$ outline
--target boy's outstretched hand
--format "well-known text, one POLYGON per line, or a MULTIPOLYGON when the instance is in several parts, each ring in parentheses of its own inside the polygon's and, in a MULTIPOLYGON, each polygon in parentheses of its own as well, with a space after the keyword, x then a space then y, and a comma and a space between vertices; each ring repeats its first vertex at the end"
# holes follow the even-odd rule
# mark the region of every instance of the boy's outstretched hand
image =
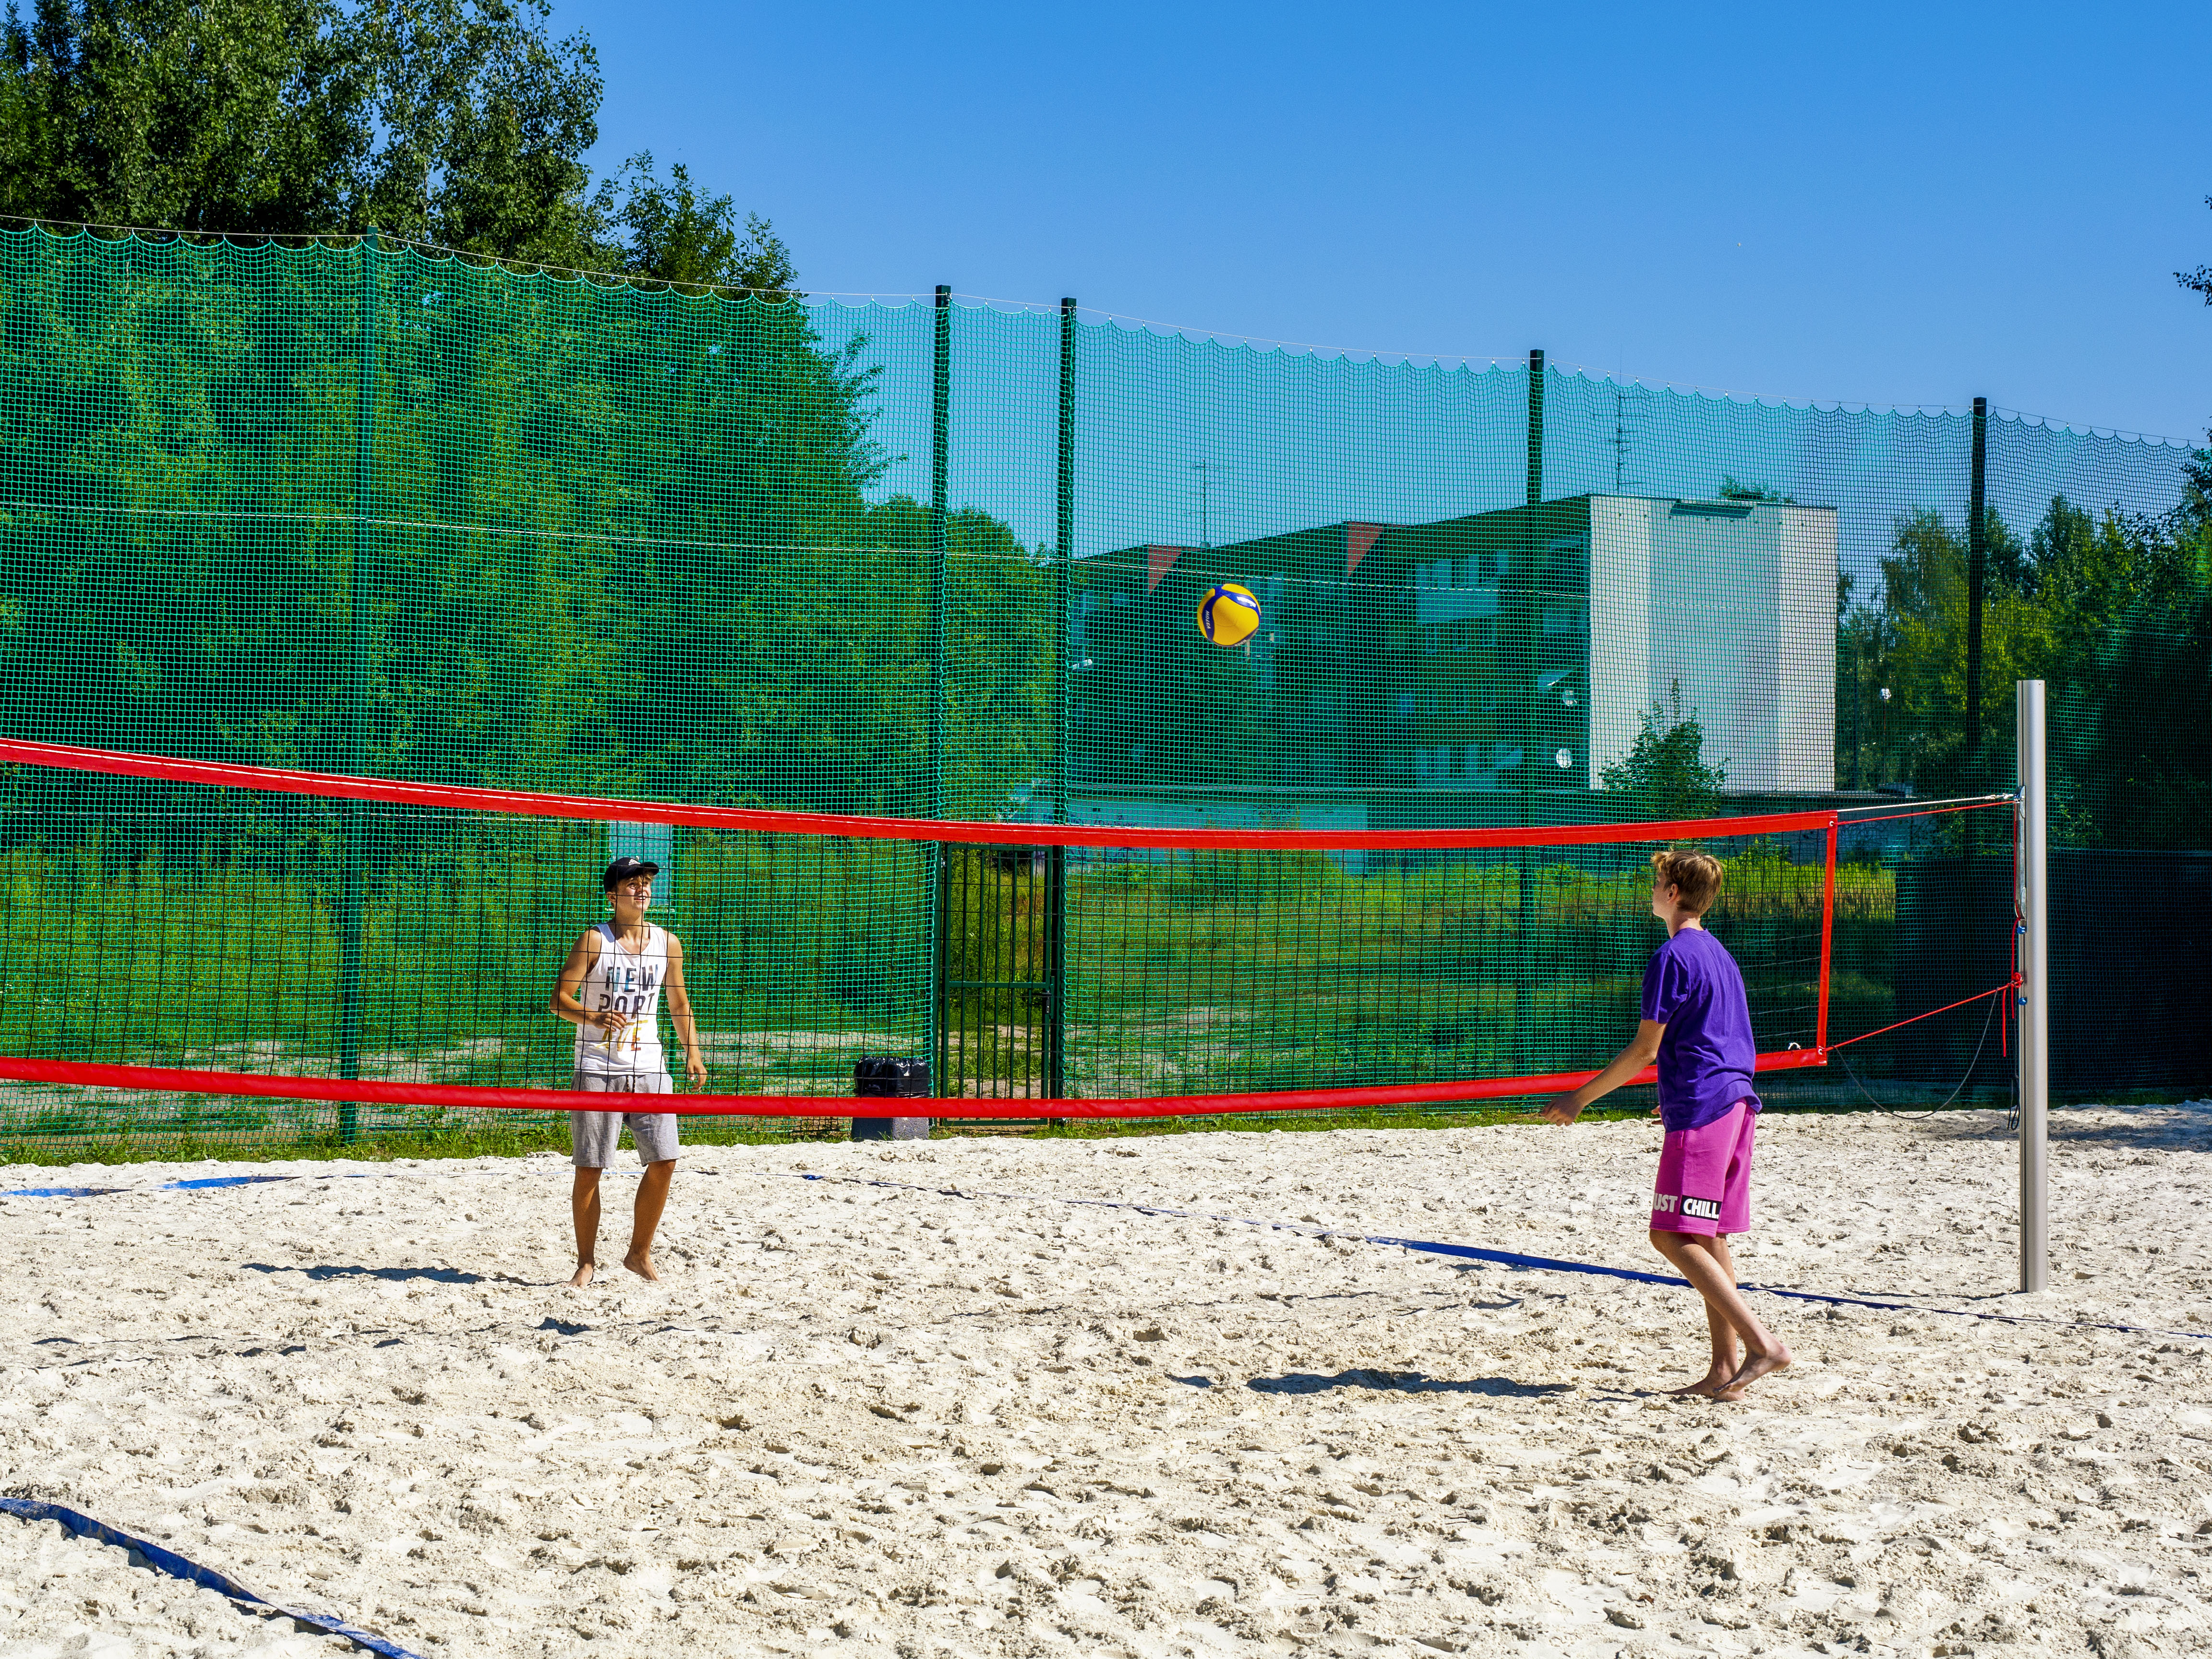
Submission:
POLYGON ((1646 1019, 1640 1022, 1637 1035, 1606 1068, 1576 1090, 1553 1097, 1538 1113, 1542 1121, 1565 1125, 1574 1123, 1588 1105, 1633 1081, 1657 1057, 1665 1030, 1664 1023, 1646 1019))

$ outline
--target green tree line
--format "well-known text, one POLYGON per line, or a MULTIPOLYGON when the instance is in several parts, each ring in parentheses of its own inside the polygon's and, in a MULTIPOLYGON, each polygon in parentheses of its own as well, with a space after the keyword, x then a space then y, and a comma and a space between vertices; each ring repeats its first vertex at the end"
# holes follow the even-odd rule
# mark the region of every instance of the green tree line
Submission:
MULTIPOLYGON (((586 164, 603 87, 588 41, 553 39, 536 0, 344 5, 324 0, 43 0, 0 28, 0 212, 46 222, 180 230, 165 240, 18 230, 0 241, 0 672, 13 728, 66 741, 446 781, 843 811, 988 810, 1004 779, 1040 772, 1048 590, 1033 553, 985 512, 954 512, 945 526, 947 682, 939 802, 929 798, 929 514, 879 485, 889 456, 871 434, 883 355, 866 337, 824 340, 774 228, 644 154, 596 182, 586 164), (375 233, 434 247, 328 240, 375 233)), ((928 372, 919 331, 902 368, 928 372)))
POLYGON ((2024 539, 1992 511, 1985 518, 1978 754, 1966 747, 1969 548, 1965 531, 1930 509, 1902 519, 1881 567, 1879 598, 1846 609, 1838 629, 1838 782, 1844 787, 1906 784, 1925 797, 2010 786, 2014 681, 2038 678, 2048 681, 2056 829, 2070 843, 2120 848, 2199 848, 2212 817, 2212 737, 2203 714, 2212 704, 2212 454, 2198 451, 2182 504, 2160 517, 2094 512, 2057 496, 2024 539))
MULTIPOLYGON (((2212 812, 2212 441, 2184 464, 2182 499, 2161 515, 2100 511, 2056 495, 2024 540, 1994 510, 1985 513, 1978 752, 1966 742, 1970 550, 1966 533, 1934 510, 1899 520, 1875 598, 1853 606, 1848 577, 1839 591, 1837 728, 1838 785, 1848 788, 1905 783, 1926 796, 2009 785, 2014 681, 2047 681, 2057 832, 2075 846, 2203 848, 2212 812)), ((2212 306, 2212 264, 2174 276, 2212 306)))
POLYGON ((374 229, 468 252, 675 284, 720 283, 776 297, 792 290, 796 273, 772 226, 696 185, 680 164, 663 180, 649 153, 632 157, 611 179, 595 179, 584 157, 596 142, 604 81, 586 37, 551 38, 546 0, 36 0, 27 18, 12 3, 0 33, 0 213, 74 224, 288 239, 374 229))
MULTIPOLYGON (((27 231, 0 239, 0 673, 14 730, 103 746, 461 782, 878 813, 928 811, 929 513, 906 496, 881 497, 865 338, 830 349, 804 306, 724 293, 644 295, 403 252, 159 245, 27 231)), ((946 591, 945 799, 975 806, 993 781, 1042 771, 1050 574, 998 520, 969 509, 948 516, 946 591)))

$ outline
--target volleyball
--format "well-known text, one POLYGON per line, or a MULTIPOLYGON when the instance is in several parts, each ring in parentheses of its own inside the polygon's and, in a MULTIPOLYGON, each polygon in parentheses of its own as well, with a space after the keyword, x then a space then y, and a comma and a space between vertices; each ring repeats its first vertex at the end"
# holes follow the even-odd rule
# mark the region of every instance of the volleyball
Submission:
POLYGON ((1251 591, 1236 583, 1221 583, 1208 589, 1197 610, 1197 627, 1216 646, 1232 647, 1245 642, 1256 629, 1261 616, 1258 599, 1251 591))

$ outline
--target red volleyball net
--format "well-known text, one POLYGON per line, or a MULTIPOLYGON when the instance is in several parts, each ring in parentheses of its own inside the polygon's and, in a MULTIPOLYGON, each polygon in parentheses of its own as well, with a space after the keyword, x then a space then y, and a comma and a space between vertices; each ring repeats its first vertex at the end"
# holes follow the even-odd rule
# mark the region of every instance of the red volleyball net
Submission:
POLYGON ((1087 1119, 1416 1109, 1540 1095, 1572 1086, 1607 1061, 1634 1029, 1642 969, 1660 934, 1647 909, 1653 851, 1693 845, 1721 860, 1725 883, 1707 921, 1742 964, 1765 1073, 1825 1065, 1839 939, 1898 903, 1895 870, 1849 855, 1855 827, 1830 809, 1670 822, 1398 828, 942 822, 762 811, 419 784, 0 740, 0 1136, 270 1136, 334 1127, 347 1135, 464 1122, 483 1112, 569 1110, 572 1031, 546 1005, 568 946, 605 914, 599 872, 623 851, 661 865, 652 917, 680 937, 708 1081, 666 1102, 683 1114, 815 1119, 887 1111, 953 1119, 1087 1119), (927 1061, 929 1095, 856 1107, 853 1068, 870 1055, 927 1061))

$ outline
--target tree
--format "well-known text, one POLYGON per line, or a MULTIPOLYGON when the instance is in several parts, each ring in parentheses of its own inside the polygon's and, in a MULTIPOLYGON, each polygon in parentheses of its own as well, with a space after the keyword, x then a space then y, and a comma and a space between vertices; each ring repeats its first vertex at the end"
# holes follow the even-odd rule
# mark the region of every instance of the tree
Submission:
POLYGON ((580 33, 556 42, 547 35, 549 0, 374 0, 355 12, 338 11, 331 31, 368 74, 374 94, 365 110, 373 139, 349 191, 353 229, 374 225, 465 251, 581 267, 597 263, 601 227, 586 196, 591 175, 582 159, 598 137, 596 114, 604 88, 592 46, 580 33))
POLYGON ((1952 794, 1999 785, 2010 776, 2003 744, 2014 681, 2039 678, 2049 683, 2058 830, 2067 842, 2130 847, 2195 845, 2212 800, 2212 762, 2197 710, 2212 700, 2206 665, 2212 653, 2212 527, 2186 506, 2157 519, 2093 513, 2058 495, 2023 543, 1992 514, 1986 520, 1981 757, 1972 765, 1963 750, 1966 556, 1964 538, 1929 510, 1899 520, 1878 602, 1851 609, 1838 630, 1838 776, 1848 782, 1904 781, 1923 794, 1952 794))
MULTIPOLYGON (((2203 295, 2206 305, 2212 305, 2212 264, 2201 265, 2193 272, 2175 272, 2176 280, 2184 288, 2203 295)), ((2212 197, 2207 197, 2206 202, 2207 208, 2212 208, 2212 197)))
POLYGON ((645 152, 594 188, 583 157, 595 140, 603 84, 588 40, 550 38, 547 0, 426 0, 348 7, 339 0, 39 0, 29 21, 12 4, 0 32, 0 212, 58 222, 278 237, 382 231, 470 252, 625 276, 696 291, 710 284, 748 289, 768 300, 798 296, 791 256, 764 219, 737 216, 732 197, 702 191, 680 163, 665 182, 645 152))
MULTIPOLYGON (((40 714, 56 736, 331 769, 876 811, 912 811, 927 521, 912 502, 870 503, 886 458, 871 435, 875 379, 861 338, 829 349, 801 305, 792 256, 766 222, 643 153, 595 187, 584 165, 602 87, 588 41, 551 39, 541 0, 40 0, 0 27, 0 210, 52 221, 167 227, 187 234, 157 249, 106 238, 4 238, 0 269, 12 332, 0 349, 0 463, 118 516, 27 520, 0 578, 0 667, 33 639, 82 694, 40 714), (496 259, 588 270, 653 292, 647 297, 416 254, 260 258, 202 244, 221 232, 295 239, 375 227, 496 259), (271 508, 327 527, 256 540, 236 526, 271 508), (374 432, 369 496, 356 496, 350 455, 363 427, 374 432), (397 520, 359 539, 346 526, 362 498, 397 520), (362 377, 363 315, 377 343, 362 377)), ((976 702, 956 684, 948 769, 1038 765, 1034 652, 976 702)), ((1027 569, 1003 525, 969 513, 953 522, 954 595, 976 591, 969 572, 1027 569)))
POLYGON ((2185 489, 2184 499, 2177 511, 2177 521, 2185 531, 2193 528, 2200 534, 2212 528, 2212 447, 2192 451, 2190 460, 2184 466, 2185 489))
POLYGON ((52 222, 281 237, 380 229, 469 252, 577 267, 596 266, 610 241, 584 156, 594 142, 603 85, 592 46, 582 35, 551 40, 546 0, 38 0, 27 21, 12 3, 0 33, 0 212, 52 222))
MULTIPOLYGON (((1968 552, 1965 539, 1932 508, 1900 517, 1894 528, 1892 551, 1881 561, 1880 599, 1847 610, 1838 629, 1838 776, 1848 787, 1904 781, 1923 793, 1979 788, 1978 774, 1992 763, 1989 742, 1977 761, 1964 752, 1968 552)), ((2025 549, 1993 510, 1984 516, 1984 665, 1980 727, 1985 734, 2004 729, 2013 672, 2023 659, 2021 599, 2033 580, 2025 549)))
POLYGON ((1724 501, 1754 503, 1795 504, 1795 498, 1778 492, 1765 485, 1740 481, 1733 474, 1725 475, 1716 490, 1717 498, 1724 501))
POLYGON ((685 166, 677 163, 665 183, 658 179, 650 151, 629 158, 617 178, 602 185, 592 203, 603 234, 613 239, 606 269, 696 292, 708 285, 745 290, 765 301, 805 297, 796 291, 797 274, 787 250, 767 221, 754 214, 738 225, 732 197, 705 195, 696 187, 685 166))
MULTIPOLYGON (((2185 470, 2188 491, 2180 510, 2185 522, 2202 527, 2212 525, 2212 443, 2206 448, 2194 451, 2185 470)), ((2212 307, 2212 264, 2203 264, 2192 272, 2175 272, 2176 280, 2183 288, 2202 294, 2207 305, 2212 307)), ((2206 198, 2206 206, 2212 209, 2212 197, 2206 198)))
POLYGON ((190 231, 344 230, 370 154, 374 81, 353 31, 340 29, 331 0, 236 0, 203 7, 180 0, 39 0, 27 23, 11 3, 0 37, 0 212, 55 221, 162 227, 190 231))
POLYGON ((1709 763, 1702 757, 1703 731, 1699 711, 1684 707, 1680 682, 1675 680, 1667 702, 1656 702, 1639 714, 1639 731, 1625 757, 1601 769, 1601 779, 1605 790, 1629 796, 1638 810, 1661 820, 1694 819, 1715 814, 1726 777, 1725 763, 1709 763))

